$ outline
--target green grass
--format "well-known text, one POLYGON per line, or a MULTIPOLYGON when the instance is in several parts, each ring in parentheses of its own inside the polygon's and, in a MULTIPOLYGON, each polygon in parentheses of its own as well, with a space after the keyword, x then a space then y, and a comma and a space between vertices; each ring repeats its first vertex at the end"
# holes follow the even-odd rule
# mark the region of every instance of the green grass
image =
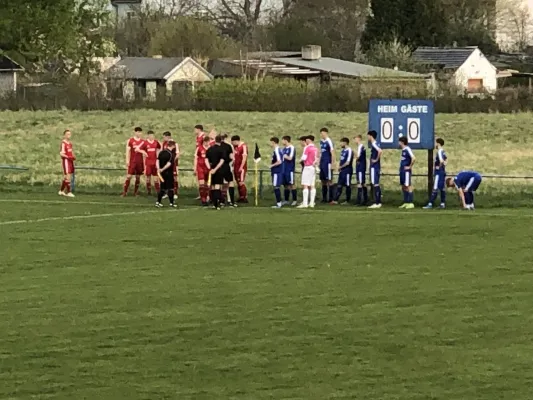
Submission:
MULTIPOLYGON (((0 182, 39 185, 56 185, 60 178, 61 171, 58 153, 62 132, 67 127, 73 130, 73 138, 78 165, 123 168, 125 144, 134 126, 141 125, 145 130, 153 129, 160 138, 163 131, 170 130, 178 140, 182 153, 181 166, 187 169, 192 166, 194 144, 192 127, 200 122, 208 129, 214 126, 220 131, 240 134, 251 146, 257 141, 265 157, 269 154, 268 139, 272 136, 291 135, 295 137, 308 133, 317 133, 322 126, 329 126, 335 142, 345 135, 351 138, 357 133, 367 133, 367 115, 360 113, 306 113, 180 112, 145 110, 137 110, 129 112, 84 112, 62 111, 36 112, 0 112, 0 135, 3 144, 0 148, 0 163, 28 166, 31 170, 25 173, 0 171, 0 182)), ((445 138, 450 159, 449 170, 475 169, 485 174, 529 175, 533 161, 533 133, 532 114, 445 114, 436 116, 436 134, 445 138)), ((121 184, 123 172, 98 172, 78 171, 77 178, 80 188, 116 190, 121 184)), ((385 152, 383 171, 396 174, 399 154, 393 150, 385 152)), ((503 185, 505 191, 519 192, 528 184, 524 181, 509 180, 496 182, 491 190, 496 190, 503 185)), ((417 152, 418 161, 414 173, 426 173, 426 152, 417 152)), ((183 183, 190 186, 194 180, 190 175, 184 174, 183 183)), ((265 161, 260 167, 268 168, 265 161)), ((421 180, 419 187, 424 185, 421 180)))
POLYGON ((148 199, 117 199, 107 196, 81 196, 73 200, 45 194, 3 193, 0 203, 0 235, 3 253, 0 265, 0 399, 342 399, 530 400, 533 375, 533 304, 530 239, 533 235, 533 212, 526 210, 496 209, 465 213, 458 210, 402 212, 389 208, 374 212, 353 209, 277 210, 251 207, 218 212, 189 207, 178 210, 153 210, 148 199))

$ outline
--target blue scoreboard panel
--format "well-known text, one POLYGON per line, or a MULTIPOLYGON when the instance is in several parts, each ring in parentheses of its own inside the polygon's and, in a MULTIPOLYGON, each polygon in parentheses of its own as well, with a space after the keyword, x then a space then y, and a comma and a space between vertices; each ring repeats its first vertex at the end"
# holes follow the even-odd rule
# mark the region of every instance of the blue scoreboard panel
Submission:
POLYGON ((398 149, 398 139, 403 136, 407 136, 409 146, 413 149, 434 149, 434 143, 435 139, 434 130, 434 105, 432 100, 420 100, 374 99, 369 101, 368 126, 369 130, 375 130, 378 134, 377 141, 382 149, 398 149))

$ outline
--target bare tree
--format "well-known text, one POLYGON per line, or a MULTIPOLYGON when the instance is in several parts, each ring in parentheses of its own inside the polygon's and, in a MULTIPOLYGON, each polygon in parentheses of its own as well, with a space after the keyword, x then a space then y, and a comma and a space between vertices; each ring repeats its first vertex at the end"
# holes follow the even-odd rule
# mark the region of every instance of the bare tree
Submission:
POLYGON ((498 43, 502 49, 510 51, 522 51, 531 43, 533 34, 533 21, 531 11, 526 0, 497 0, 496 13, 496 34, 498 43))

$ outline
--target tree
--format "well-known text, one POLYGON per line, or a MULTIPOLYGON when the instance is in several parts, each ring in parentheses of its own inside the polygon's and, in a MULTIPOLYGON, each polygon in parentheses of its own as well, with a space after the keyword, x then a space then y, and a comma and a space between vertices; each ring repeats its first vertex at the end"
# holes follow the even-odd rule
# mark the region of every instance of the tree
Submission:
POLYGON ((397 37, 390 42, 381 42, 372 45, 365 54, 358 57, 355 59, 359 62, 381 67, 386 68, 394 68, 396 67, 401 70, 410 71, 415 71, 418 67, 411 57, 412 52, 409 46, 403 45, 397 37))
POLYGON ((498 44, 504 49, 508 51, 524 51, 531 42, 533 34, 533 21, 531 13, 526 2, 522 0, 498 0, 496 7, 496 31, 498 44))

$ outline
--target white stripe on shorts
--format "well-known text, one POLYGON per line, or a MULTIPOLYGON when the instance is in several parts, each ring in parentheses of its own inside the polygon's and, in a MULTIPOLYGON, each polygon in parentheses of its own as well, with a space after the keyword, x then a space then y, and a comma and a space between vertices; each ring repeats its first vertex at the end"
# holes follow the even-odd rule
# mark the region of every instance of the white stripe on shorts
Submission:
POLYGON ((375 170, 372 166, 370 172, 371 181, 371 184, 375 184, 375 170))
POLYGON ((363 179, 363 174, 362 172, 358 172, 358 183, 362 183, 363 179))
POLYGON ((469 191, 470 189, 470 188, 474 182, 475 178, 473 176, 469 181, 465 188, 465 191, 469 191))
POLYGON ((405 170, 404 176, 404 180, 403 185, 406 186, 410 186, 410 172, 406 171, 405 170))

